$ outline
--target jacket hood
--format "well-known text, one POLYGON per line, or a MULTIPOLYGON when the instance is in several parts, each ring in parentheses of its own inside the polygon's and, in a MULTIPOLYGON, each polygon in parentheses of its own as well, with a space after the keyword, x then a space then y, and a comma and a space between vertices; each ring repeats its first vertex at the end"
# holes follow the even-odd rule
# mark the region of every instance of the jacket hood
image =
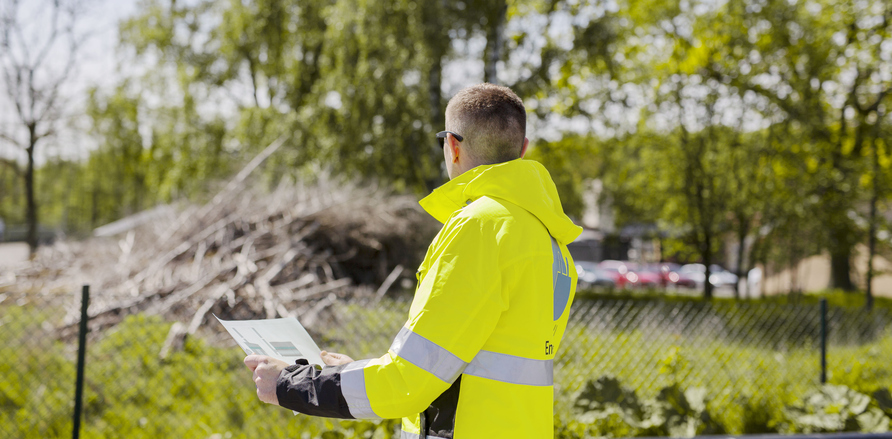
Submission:
POLYGON ((467 171, 438 188, 420 201, 420 205, 439 222, 445 223, 453 213, 482 196, 501 199, 524 208, 539 219, 548 230, 550 235, 561 244, 572 242, 582 232, 582 228, 574 224, 563 211, 555 184, 544 166, 533 160, 517 159, 505 163, 479 166, 467 171))

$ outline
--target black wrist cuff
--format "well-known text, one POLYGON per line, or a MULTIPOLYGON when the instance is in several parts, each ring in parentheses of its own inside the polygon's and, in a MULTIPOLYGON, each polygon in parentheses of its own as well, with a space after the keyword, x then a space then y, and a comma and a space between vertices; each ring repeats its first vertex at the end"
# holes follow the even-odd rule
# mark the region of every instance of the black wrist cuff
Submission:
POLYGON ((346 365, 318 369, 303 359, 297 361, 295 365, 290 365, 283 369, 278 378, 276 391, 279 405, 292 410, 310 415, 346 419, 353 419, 342 393, 340 379, 340 372, 346 365))

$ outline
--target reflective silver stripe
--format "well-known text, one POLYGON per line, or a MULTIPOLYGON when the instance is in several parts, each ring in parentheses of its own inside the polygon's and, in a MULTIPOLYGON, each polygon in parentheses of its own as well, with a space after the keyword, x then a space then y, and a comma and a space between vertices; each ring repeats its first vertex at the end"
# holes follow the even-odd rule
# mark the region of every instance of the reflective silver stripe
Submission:
MULTIPOLYGON (((402 431, 400 437, 400 439, 420 439, 421 437, 419 434, 402 431)), ((431 439, 446 439, 436 436, 427 435, 426 438, 431 439)))
POLYGON ((395 338, 390 348, 397 356, 430 373, 446 383, 452 384, 458 377, 467 364, 458 357, 435 343, 403 327, 395 338))
POLYGON ((465 369, 463 374, 485 378, 508 383, 535 386, 548 386, 553 385, 553 360, 539 360, 486 351, 480 351, 465 369))
POLYGON ((370 360, 362 360, 349 363, 341 372, 341 385, 342 393, 347 403, 351 415, 357 419, 381 419, 374 412, 371 407, 366 390, 363 369, 370 360))

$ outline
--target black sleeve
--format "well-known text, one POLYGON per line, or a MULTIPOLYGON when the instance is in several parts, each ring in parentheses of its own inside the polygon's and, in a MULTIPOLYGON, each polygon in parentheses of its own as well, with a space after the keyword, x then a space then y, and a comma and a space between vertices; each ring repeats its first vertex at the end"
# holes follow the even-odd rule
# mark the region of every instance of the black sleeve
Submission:
POLYGON ((340 372, 347 365, 333 366, 327 366, 320 370, 302 359, 297 361, 297 364, 286 367, 278 376, 276 392, 280 406, 302 413, 314 416, 347 419, 354 419, 342 394, 340 372))

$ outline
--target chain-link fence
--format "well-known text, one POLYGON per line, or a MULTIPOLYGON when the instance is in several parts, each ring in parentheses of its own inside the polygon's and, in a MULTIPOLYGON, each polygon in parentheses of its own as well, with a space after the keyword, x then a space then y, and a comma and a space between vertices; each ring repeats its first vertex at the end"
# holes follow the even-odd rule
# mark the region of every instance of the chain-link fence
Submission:
MULTIPOLYGON (((694 300, 577 299, 555 363, 555 409, 559 423, 572 418, 577 395, 590 383, 609 376, 642 398, 650 398, 672 385, 685 389, 701 389, 714 418, 733 434, 748 431, 748 425, 758 421, 758 407, 788 404, 818 387, 821 374, 821 312, 817 305, 784 305, 756 302, 702 302, 694 300)), ((397 428, 397 420, 382 423, 320 420, 262 404, 256 398, 250 372, 240 363, 244 356, 214 320, 206 320, 200 331, 179 344, 171 323, 158 316, 135 315, 108 329, 92 329, 86 345, 82 437, 189 437, 212 438, 249 437, 390 437, 397 428)), ((80 306, 74 295, 49 293, 21 296, 0 293, 0 438, 65 437, 72 436, 77 352, 77 326, 59 319, 67 307, 80 306)), ((828 380, 863 392, 892 386, 892 310, 880 307, 871 312, 831 307, 827 315, 828 352, 827 359, 828 380)), ((331 301, 309 328, 321 347, 362 359, 382 355, 406 318, 410 299, 402 299, 331 301)))
MULTIPOLYGON (((605 300, 577 301, 555 367, 557 412, 569 411, 574 402, 572 397, 590 380, 611 376, 643 397, 653 397, 663 389, 676 385, 683 389, 701 388, 713 414, 718 414, 725 429, 740 432, 758 411, 771 410, 772 405, 786 405, 800 398, 820 384, 822 371, 821 354, 822 317, 819 306, 724 302, 605 300)), ((892 314, 887 308, 868 312, 831 307, 825 318, 828 350, 827 365, 828 381, 864 390, 892 385, 892 314)))

